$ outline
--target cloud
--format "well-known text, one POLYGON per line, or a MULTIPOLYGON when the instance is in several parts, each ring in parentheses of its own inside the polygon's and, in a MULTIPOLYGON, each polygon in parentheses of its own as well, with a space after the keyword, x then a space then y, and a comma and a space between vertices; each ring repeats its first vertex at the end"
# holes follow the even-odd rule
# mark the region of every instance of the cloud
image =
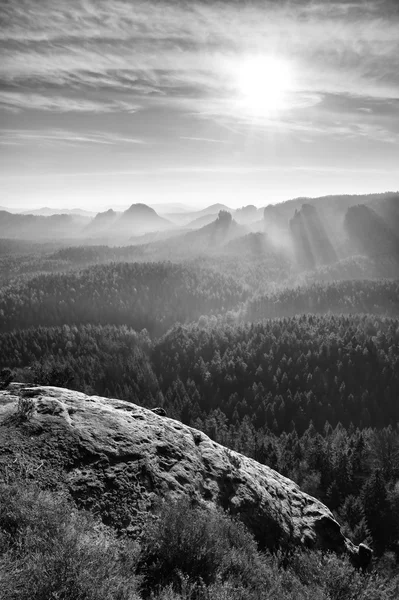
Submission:
POLYGON ((39 3, 32 0, 22 0, 5 4, 6 24, 0 35, 3 50, 0 76, 4 81, 22 83, 27 79, 62 85, 72 82, 78 85, 132 88, 141 83, 141 93, 158 92, 176 86, 190 87, 194 81, 207 82, 213 89, 228 84, 228 66, 235 63, 243 53, 260 52, 282 54, 293 59, 300 71, 299 81, 307 91, 363 91, 367 93, 393 95, 397 94, 399 79, 397 69, 399 62, 398 15, 391 10, 392 2, 333 2, 328 1, 279 3, 263 1, 247 3, 237 2, 162 1, 90 0, 45 0, 39 3))
POLYGON ((36 110, 59 112, 76 112, 99 113, 126 112, 136 112, 140 107, 136 104, 118 100, 104 100, 98 99, 90 100, 85 98, 73 97, 69 95, 61 96, 35 93, 10 91, 0 91, 0 107, 6 110, 18 111, 23 109, 36 110))
MULTIPOLYGON (((380 100, 372 106, 373 116, 384 114, 387 105, 399 97, 399 13, 393 0, 364 0, 360 1, 324 0, 279 2, 263 0, 249 2, 184 0, 44 0, 17 0, 2 4, 5 25, 0 32, 0 48, 2 59, 0 66, 0 105, 9 112, 30 109, 45 111, 98 113, 131 112, 143 108, 173 110, 190 115, 213 120, 225 126, 241 125, 296 132, 312 130, 315 134, 329 131, 334 135, 351 135, 350 122, 341 127, 333 123, 348 110, 343 104, 325 102, 330 96, 359 98, 358 114, 366 125, 357 134, 380 139, 396 139, 396 133, 390 134, 391 125, 366 122, 371 113, 363 101, 380 100), (290 62, 295 73, 295 84, 286 109, 272 119, 252 116, 237 100, 236 73, 241 61, 247 56, 269 54, 283 57, 290 62)), ((352 133, 356 135, 357 118, 352 133)))
POLYGON ((230 142, 226 140, 210 138, 202 137, 181 136, 180 135, 180 139, 197 142, 213 143, 220 144, 229 144, 230 142))
POLYGON ((0 131, 0 145, 11 145, 16 146, 21 145, 26 146, 27 144, 38 145, 70 145, 93 144, 110 145, 133 144, 141 144, 146 143, 140 139, 132 138, 101 132, 81 132, 58 129, 42 130, 34 130, 6 129, 0 131))

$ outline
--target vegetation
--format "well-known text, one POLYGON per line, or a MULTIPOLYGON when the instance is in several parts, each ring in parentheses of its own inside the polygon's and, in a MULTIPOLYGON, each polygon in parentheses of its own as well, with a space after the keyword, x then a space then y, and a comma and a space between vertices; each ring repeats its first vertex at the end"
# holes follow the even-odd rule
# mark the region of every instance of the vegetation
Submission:
POLYGON ((119 263, 108 266, 97 266, 75 273, 39 276, 24 283, 7 288, 0 292, 1 331, 9 331, 15 328, 24 328, 34 325, 53 325, 86 323, 127 325, 139 330, 145 328, 152 334, 162 334, 177 321, 184 322, 198 319, 203 314, 214 314, 234 307, 248 296, 245 290, 232 279, 218 276, 207 271, 194 271, 169 263, 119 263))
POLYGON ((0 390, 2 390, 6 389, 13 379, 14 375, 11 370, 7 367, 4 368, 0 370, 0 390))
POLYGON ((76 511, 63 496, 20 485, 3 485, 0 490, 0 600, 43 600, 51 598, 61 598, 65 600, 126 600, 134 598, 137 582, 133 575, 136 555, 134 544, 117 540, 112 532, 99 525, 89 514, 76 511))
POLYGON ((390 567, 389 575, 361 573, 355 570, 347 560, 317 552, 296 552, 282 567, 282 556, 261 553, 257 548, 253 538, 243 526, 224 514, 178 502, 161 506, 157 519, 148 523, 140 540, 117 539, 112 531, 99 523, 89 514, 76 510, 66 497, 19 483, 2 485, 0 489, 0 600, 47 600, 52 597, 67 600, 138 600, 149 598, 156 600, 255 600, 261 599, 302 600, 353 600, 394 600, 399 592, 399 575, 390 567))

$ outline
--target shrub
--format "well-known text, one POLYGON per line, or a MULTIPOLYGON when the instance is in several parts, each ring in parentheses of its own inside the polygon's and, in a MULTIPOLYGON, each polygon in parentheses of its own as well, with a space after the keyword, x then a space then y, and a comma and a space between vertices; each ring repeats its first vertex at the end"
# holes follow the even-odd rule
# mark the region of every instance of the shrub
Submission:
POLYGON ((142 592, 144 597, 154 600, 369 600, 393 600, 399 597, 399 580, 358 571, 353 568, 348 559, 316 551, 302 551, 297 549, 287 560, 282 561, 279 552, 274 555, 259 552, 253 538, 243 526, 226 515, 215 511, 191 506, 185 500, 162 506, 158 521, 148 526, 142 541, 143 545, 139 565, 143 578, 142 592), (286 564, 285 568, 281 567, 282 562, 286 564))
POLYGON ((399 576, 392 570, 389 576, 362 573, 354 569, 347 560, 336 556, 312 551, 293 553, 285 570, 281 566, 280 556, 259 553, 253 538, 241 524, 214 510, 193 507, 186 500, 162 506, 157 521, 149 522, 142 534, 142 548, 129 539, 119 539, 108 529, 86 513, 77 511, 63 495, 43 491, 33 486, 16 484, 0 486, 0 600, 140 600, 144 597, 159 600, 392 600, 399 598, 399 576))
POLYGON ((5 390, 14 378, 14 373, 8 368, 3 368, 0 372, 0 390, 5 390))
POLYGON ((16 416, 19 421, 29 421, 32 416, 35 408, 34 401, 28 397, 20 396, 18 400, 16 416))
POLYGON ((0 600, 47 600, 51 598, 66 600, 129 600, 140 599, 136 594, 137 579, 134 575, 137 553, 133 544, 127 542, 121 543, 107 530, 86 513, 76 511, 64 497, 46 492, 30 486, 13 485, 0 487, 0 600))
POLYGON ((194 585, 209 585, 219 581, 229 580, 250 588, 257 588, 267 574, 253 537, 243 525, 214 510, 190 506, 189 501, 181 500, 171 504, 164 503, 160 511, 159 518, 147 527, 142 539, 142 551, 140 563, 144 579, 143 588, 145 596, 152 590, 172 584, 173 588, 181 590, 183 580, 188 579, 194 585))

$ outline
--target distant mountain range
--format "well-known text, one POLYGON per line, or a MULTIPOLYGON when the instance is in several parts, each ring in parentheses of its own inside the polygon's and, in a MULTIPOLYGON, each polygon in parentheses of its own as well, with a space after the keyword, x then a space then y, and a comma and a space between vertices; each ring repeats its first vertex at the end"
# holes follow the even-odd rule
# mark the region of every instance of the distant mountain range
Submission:
POLYGON ((122 212, 117 212, 111 209, 104 212, 98 213, 85 229, 83 235, 89 239, 103 239, 109 243, 114 243, 115 241, 126 242, 137 236, 142 236, 146 234, 165 231, 174 227, 173 223, 158 215, 154 209, 145 204, 137 203, 131 205, 128 209, 122 212))
POLYGON ((0 238, 33 241, 63 241, 70 244, 137 245, 143 246, 143 253, 151 258, 176 260, 188 256, 226 253, 235 256, 259 257, 276 254, 291 262, 299 271, 324 268, 356 256, 362 256, 399 265, 399 193, 391 193, 356 196, 329 196, 311 199, 299 198, 260 209, 252 205, 233 210, 222 204, 214 204, 202 210, 169 214, 169 218, 160 215, 150 206, 140 203, 133 204, 125 210, 119 212, 112 209, 89 216, 81 209, 70 209, 68 213, 45 215, 50 209, 45 207, 36 211, 44 214, 17 214, 4 210, 0 210, 0 238))
POLYGON ((67 239, 72 239, 76 238, 87 223, 88 218, 77 215, 69 215, 65 214, 46 216, 27 214, 15 214, 5 211, 0 211, 0 237, 2 238, 41 241, 67 239))
POLYGON ((222 210, 234 213, 235 211, 225 205, 217 203, 200 210, 186 212, 184 213, 180 212, 168 213, 164 215, 176 224, 181 225, 187 226, 191 223, 203 217, 210 216, 217 217, 218 213, 222 210))
POLYGON ((30 210, 28 209, 21 211, 17 211, 16 215, 17 214, 30 214, 38 216, 48 216, 65 214, 70 215, 76 215, 86 217, 94 217, 96 213, 92 211, 89 211, 78 208, 71 209, 65 208, 59 209, 47 207, 42 207, 42 208, 30 210))

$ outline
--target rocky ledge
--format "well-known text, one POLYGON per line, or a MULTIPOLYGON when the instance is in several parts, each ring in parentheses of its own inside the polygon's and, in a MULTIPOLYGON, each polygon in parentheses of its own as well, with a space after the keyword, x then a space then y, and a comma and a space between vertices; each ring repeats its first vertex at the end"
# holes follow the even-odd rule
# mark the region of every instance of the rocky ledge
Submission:
POLYGON ((134 534, 139 532, 141 523, 149 511, 153 512, 160 501, 184 496, 193 501, 221 507, 240 518, 251 530, 261 545, 271 549, 292 544, 349 554, 354 564, 364 567, 370 561, 371 552, 365 545, 355 546, 342 534, 339 524, 325 505, 302 491, 295 483, 266 466, 217 444, 201 432, 160 414, 125 401, 86 395, 75 391, 53 387, 28 387, 21 384, 11 384, 8 389, 0 392, 0 477, 8 480, 17 477, 36 481, 43 486, 67 491, 79 505, 98 513, 105 523, 134 534))

